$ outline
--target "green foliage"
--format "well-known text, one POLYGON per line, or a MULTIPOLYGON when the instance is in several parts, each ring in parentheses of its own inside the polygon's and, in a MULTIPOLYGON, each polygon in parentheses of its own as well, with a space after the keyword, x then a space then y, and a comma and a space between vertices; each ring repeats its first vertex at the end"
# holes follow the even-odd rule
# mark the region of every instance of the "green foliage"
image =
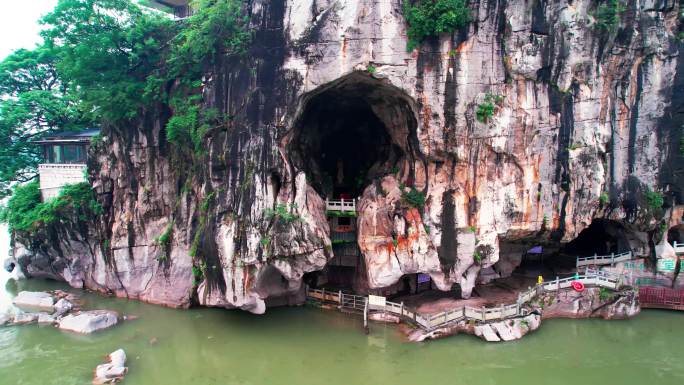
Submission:
POLYGON ((503 101, 503 96, 500 95, 486 94, 485 98, 483 103, 479 104, 476 111, 476 116, 477 120, 485 124, 494 114, 496 106, 500 105, 503 101))
POLYGON ((411 207, 416 208, 423 209, 425 202, 425 195, 421 192, 412 187, 410 191, 407 192, 402 190, 402 194, 401 199, 403 203, 411 207))
POLYGON ((33 50, 18 50, 0 63, 0 197, 7 194, 12 181, 25 182, 35 177, 41 149, 30 142, 50 132, 105 124, 124 125, 139 117, 142 111, 166 104, 174 111, 167 128, 167 139, 178 146, 191 148, 201 154, 201 140, 211 128, 227 123, 232 117, 222 116, 215 110, 202 108, 202 76, 221 55, 245 54, 252 35, 242 9, 243 0, 198 0, 193 2, 194 15, 182 22, 173 22, 168 16, 142 7, 134 0, 60 0, 55 8, 41 20, 43 43, 33 50))
POLYGON ((605 205, 609 203, 610 202, 610 198, 608 193, 606 192, 602 192, 599 197, 599 203, 600 201, 601 205, 605 205))
POLYGON ((87 220, 94 215, 101 215, 103 211, 102 207, 96 200, 95 194, 91 186, 87 183, 82 183, 64 186, 57 198, 42 202, 38 182, 34 181, 23 185, 17 186, 7 204, 0 212, 0 221, 8 223, 10 231, 22 232, 37 231, 45 228, 60 221, 73 220, 87 220))
POLYGON ((574 143, 570 144, 567 148, 570 152, 571 151, 575 150, 581 147, 580 145, 576 143, 574 143))
POLYGON ((644 197, 646 201, 649 208, 655 210, 662 208, 664 204, 664 199, 662 194, 656 191, 653 191, 647 188, 644 193, 644 197))
POLYGON ((430 229, 428 225, 424 224, 424 229, 427 235, 428 234, 429 236, 430 232, 430 229))
POLYGON ((398 240, 397 238, 393 238, 393 245, 396 249, 398 245, 398 240))
POLYGON ((11 192, 10 185, 15 181, 21 183, 29 181, 35 177, 38 164, 40 160, 40 147, 31 142, 51 132, 64 129, 75 130, 87 123, 82 118, 77 103, 69 93, 70 89, 57 75, 56 58, 53 50, 43 47, 31 51, 22 49, 15 52, 0 62, 0 199, 11 192))
POLYGON ((602 286, 599 290, 599 299, 602 301, 606 301, 612 298, 613 297, 613 293, 610 289, 603 287, 602 286))
POLYGON ((207 267, 206 262, 202 261, 201 260, 197 266, 193 264, 192 268, 193 278, 193 284, 196 286, 200 284, 204 279, 206 276, 207 267))
POLYGON ((476 250, 473 254, 473 259, 476 264, 481 264, 482 260, 482 254, 478 251, 480 250, 476 250))
POLYGON ((260 244, 263 248, 267 248, 269 245, 271 241, 270 237, 266 236, 263 236, 260 240, 260 244))
POLYGON ((288 224, 301 220, 300 216, 295 213, 296 208, 297 210, 297 205, 292 202, 289 206, 284 204, 277 204, 274 209, 268 208, 264 210, 265 217, 269 219, 274 219, 277 221, 281 221, 288 224))
POLYGON ((407 0, 404 2, 403 13, 408 25, 407 35, 408 39, 407 50, 411 51, 419 45, 426 37, 439 35, 441 33, 450 33, 466 25, 470 20, 470 13, 467 0, 423 0, 411 2, 407 0))
POLYGON ((470 232, 475 233, 477 232, 477 227, 475 226, 470 226, 468 229, 470 232))
POLYGON ((332 240, 332 245, 333 245, 352 244, 356 242, 355 240, 342 240, 338 239, 336 240, 332 240))
POLYGON ((358 214, 354 211, 346 211, 332 210, 328 210, 327 212, 326 210, 326 215, 330 217, 356 217, 357 215, 358 214))
POLYGON ((626 7, 623 0, 601 0, 601 4, 599 4, 594 14, 593 15, 596 21, 596 25, 598 29, 609 32, 615 32, 620 23, 622 14, 626 11, 626 7))
POLYGON ((161 261, 166 261, 169 257, 170 250, 173 233, 173 229, 174 221, 168 224, 163 233, 158 236, 155 240, 155 243, 160 246, 162 250, 162 254, 157 259, 161 261))
POLYGON ((375 73, 377 69, 374 65, 370 64, 368 64, 366 68, 366 71, 371 75, 375 73))

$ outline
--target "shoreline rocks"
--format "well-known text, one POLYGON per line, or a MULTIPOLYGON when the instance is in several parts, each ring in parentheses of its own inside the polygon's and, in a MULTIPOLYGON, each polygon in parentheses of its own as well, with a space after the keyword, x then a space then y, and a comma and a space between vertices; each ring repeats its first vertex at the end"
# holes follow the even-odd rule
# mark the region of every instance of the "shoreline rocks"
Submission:
POLYGON ((61 330, 65 330, 83 334, 88 334, 111 327, 117 324, 118 320, 118 313, 108 310, 93 310, 89 311, 83 311, 77 314, 71 314, 64 316, 59 322, 57 327, 61 330))
POLYGON ((37 292, 21 291, 13 300, 19 311, 12 313, 0 314, 0 325, 22 325, 36 323, 42 325, 54 325, 61 330, 69 331, 84 334, 88 334, 111 327, 117 324, 119 319, 118 313, 110 310, 97 310, 81 311, 75 303, 79 301, 77 295, 58 290, 54 292, 37 292))
POLYGON ((14 305, 22 309, 31 310, 37 310, 46 311, 52 313, 54 310, 54 297, 48 293, 44 292, 21 291, 13 300, 14 305))
POLYGON ((108 362, 97 366, 95 370, 94 377, 92 383, 97 385, 117 383, 123 380, 124 377, 128 371, 128 369, 125 365, 126 361, 126 355, 123 349, 118 349, 108 355, 108 362))

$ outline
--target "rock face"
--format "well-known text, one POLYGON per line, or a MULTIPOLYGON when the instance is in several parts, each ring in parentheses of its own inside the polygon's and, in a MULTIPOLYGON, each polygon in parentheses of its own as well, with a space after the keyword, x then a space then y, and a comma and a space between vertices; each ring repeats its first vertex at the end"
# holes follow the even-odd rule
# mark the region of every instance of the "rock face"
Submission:
POLYGON ((202 144, 207 153, 193 161, 166 141, 164 127, 170 112, 153 105, 128 127, 103 127, 104 143, 95 147, 88 169, 106 213, 90 222, 77 218, 45 234, 15 234, 14 258, 25 274, 62 279, 70 284, 171 306, 198 304, 263 312, 267 306, 302 302, 302 281, 306 273, 323 269, 331 257, 330 230, 325 218, 326 181, 333 175, 326 168, 325 147, 336 122, 370 113, 377 132, 377 151, 360 151, 365 140, 349 147, 349 152, 369 160, 365 179, 360 180, 358 236, 367 288, 383 288, 414 272, 428 273, 441 290, 458 284, 466 298, 483 270, 489 278, 510 274, 528 245, 544 245, 547 250, 559 249, 599 219, 621 231, 618 243, 649 254, 658 241, 659 220, 668 213, 681 212, 683 184, 680 148, 683 85, 678 1, 628 1, 614 30, 602 29, 594 18, 595 0, 520 0, 471 2, 472 21, 459 31, 426 40, 417 50, 406 52, 406 28, 400 0, 253 0, 248 10, 255 33, 248 60, 226 57, 207 72, 202 103, 232 117, 230 126, 208 130, 202 144), (648 205, 647 191, 666 191, 665 211, 648 205), (477 120, 478 107, 495 99, 493 116, 477 120), (414 191, 425 197, 422 205, 407 204, 403 196, 414 191), (155 241, 168 230, 168 245, 155 241))
POLYGON ((92 310, 90 311, 83 311, 77 314, 70 314, 64 317, 59 321, 58 326, 59 329, 84 334, 89 334, 99 330, 108 328, 117 324, 118 319, 118 315, 116 312, 107 310, 92 310))
POLYGON ((638 293, 631 289, 627 289, 617 292, 593 287, 586 289, 580 293, 570 290, 562 290, 558 294, 546 293, 539 299, 536 305, 540 310, 544 318, 582 318, 597 317, 605 319, 624 319, 632 317, 636 315, 640 312, 638 293))

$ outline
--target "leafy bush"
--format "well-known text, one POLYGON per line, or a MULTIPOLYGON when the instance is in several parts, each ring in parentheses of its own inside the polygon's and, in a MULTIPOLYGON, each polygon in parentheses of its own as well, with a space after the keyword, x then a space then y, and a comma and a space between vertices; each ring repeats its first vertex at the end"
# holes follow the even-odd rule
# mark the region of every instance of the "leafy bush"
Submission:
POLYGON ((94 215, 100 215, 103 211, 102 207, 96 200, 94 191, 88 183, 82 183, 64 186, 57 197, 42 203, 38 180, 15 188, 12 196, 5 207, 0 212, 0 221, 7 223, 11 231, 25 232, 38 230, 62 220, 76 219, 85 221, 94 215))
POLYGON ((482 254, 478 251, 480 250, 476 250, 473 254, 473 259, 476 264, 481 264, 482 260, 482 254))
POLYGON ((403 13, 408 25, 407 35, 408 39, 407 50, 410 51, 417 47, 426 37, 439 35, 441 33, 445 33, 452 32, 467 24, 470 20, 470 13, 467 0, 421 0, 413 3, 407 0, 404 2, 403 13))
POLYGON ((600 201, 601 205, 605 205, 609 203, 610 199, 608 193, 604 192, 602 192, 599 197, 599 203, 600 201))
POLYGON ((613 294, 611 290, 607 288, 603 287, 602 286, 599 290, 599 299, 602 301, 606 301, 613 297, 613 294))
POLYGON ((410 191, 407 192, 402 190, 402 194, 401 199, 403 203, 411 207, 420 209, 424 207, 425 201, 425 197, 423 193, 415 189, 413 186, 410 191))
POLYGON ((158 236, 155 240, 155 243, 160 246, 162 250, 162 254, 157 258, 161 261, 166 261, 169 257, 170 250, 171 246, 171 242, 173 234, 173 227, 174 223, 172 222, 168 224, 163 233, 158 236))
POLYGON ((368 64, 366 68, 366 71, 371 75, 375 73, 377 69, 374 65, 370 64, 368 64))
POLYGON ((268 208, 264 210, 264 214, 269 220, 274 218, 278 220, 282 221, 287 224, 295 222, 301 220, 300 216, 294 212, 297 208, 296 204, 293 203, 288 206, 284 204, 277 204, 274 209, 268 208))
POLYGON ((602 0, 602 4, 599 4, 593 16, 596 20, 596 24, 597 28, 608 32, 612 32, 616 30, 621 20, 621 15, 626 9, 624 4, 624 0, 602 0))
POLYGON ((499 95, 487 94, 484 99, 483 103, 479 104, 476 112, 476 116, 477 120, 485 124, 494 114, 496 106, 501 104, 503 101, 503 96, 499 95))
POLYGON ((644 193, 644 197, 650 209, 656 210, 661 208, 664 204, 664 199, 662 194, 658 192, 650 190, 648 187, 644 193))

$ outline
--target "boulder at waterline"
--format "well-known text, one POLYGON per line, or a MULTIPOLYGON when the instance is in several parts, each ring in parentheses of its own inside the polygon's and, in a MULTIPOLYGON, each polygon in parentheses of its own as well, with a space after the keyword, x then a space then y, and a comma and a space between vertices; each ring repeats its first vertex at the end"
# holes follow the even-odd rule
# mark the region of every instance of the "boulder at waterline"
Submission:
POLYGON ((54 311, 54 299, 51 294, 44 292, 40 292, 22 291, 13 299, 13 303, 18 307, 23 309, 34 310, 41 310, 50 312, 54 311))
POLYGON ((125 366, 126 359, 126 355, 123 349, 119 349, 108 355, 109 362, 104 364, 98 365, 95 370, 95 374, 93 380, 93 384, 107 384, 120 382, 124 377, 128 370, 125 366))
POLYGON ((91 311, 84 311, 77 314, 70 314, 61 319, 58 325, 59 329, 71 331, 84 334, 89 334, 96 331, 108 328, 117 324, 118 320, 118 315, 116 312, 108 310, 93 310, 91 311))

